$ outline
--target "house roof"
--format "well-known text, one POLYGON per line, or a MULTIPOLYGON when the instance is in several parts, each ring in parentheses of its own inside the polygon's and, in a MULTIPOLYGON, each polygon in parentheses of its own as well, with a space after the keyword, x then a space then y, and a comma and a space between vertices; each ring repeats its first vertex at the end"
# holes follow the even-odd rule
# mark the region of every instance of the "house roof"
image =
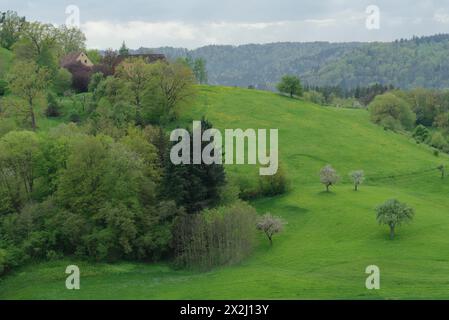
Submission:
POLYGON ((69 54, 62 58, 60 63, 61 67, 65 67, 69 65, 77 63, 77 59, 81 54, 83 52, 77 51, 79 52, 73 52, 69 54))

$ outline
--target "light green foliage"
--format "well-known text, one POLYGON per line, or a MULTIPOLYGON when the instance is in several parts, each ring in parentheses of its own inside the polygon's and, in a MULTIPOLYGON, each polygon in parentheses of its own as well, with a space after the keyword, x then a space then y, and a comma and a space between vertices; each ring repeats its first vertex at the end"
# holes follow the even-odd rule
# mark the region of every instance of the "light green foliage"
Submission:
POLYGON ((0 187, 3 196, 1 200, 2 203, 9 203, 6 207, 10 210, 19 211, 26 201, 31 200, 34 192, 35 181, 39 173, 39 167, 42 163, 42 154, 40 148, 40 143, 38 138, 34 133, 24 131, 20 132, 14 131, 7 134, 0 139, 0 187))
POLYGON ((151 65, 151 71, 152 77, 151 82, 152 88, 152 94, 147 96, 146 104, 148 109, 144 117, 151 123, 167 123, 177 118, 177 114, 181 106, 193 101, 196 95, 196 89, 194 85, 195 79, 191 69, 187 67, 182 63, 176 62, 168 64, 164 62, 158 62, 151 65))
POLYGON ((322 93, 316 91, 310 90, 312 91, 307 91, 303 94, 304 100, 317 104, 322 105, 326 104, 325 103, 325 98, 322 93))
POLYGON ((12 52, 3 48, 0 47, 0 79, 5 78, 10 67, 12 62, 13 56, 12 52))
POLYGON ((383 224, 389 226, 390 230, 390 239, 393 239, 395 235, 395 228, 405 223, 409 222, 413 219, 414 215, 414 210, 406 205, 405 203, 402 203, 395 199, 391 199, 376 208, 377 216, 377 220, 379 224, 383 224))
POLYGON ((65 55, 73 52, 77 52, 85 50, 85 46, 86 38, 82 31, 80 29, 73 27, 68 27, 64 25, 57 29, 56 34, 56 40, 61 52, 60 56, 61 55, 65 55))
POLYGON ((120 140, 121 144, 125 145, 129 150, 135 153, 140 156, 143 162, 145 175, 154 183, 159 182, 161 174, 161 170, 158 156, 156 147, 150 143, 150 137, 146 136, 144 132, 136 128, 130 127, 127 131, 127 135, 120 140))
POLYGON ((437 132, 433 133, 429 143, 432 146, 438 149, 445 151, 445 152, 449 151, 449 145, 447 140, 443 135, 441 132, 437 132))
POLYGON ((138 182, 142 173, 142 164, 140 159, 134 159, 135 154, 126 149, 123 145, 111 143, 107 137, 93 137, 87 136, 83 139, 79 138, 72 142, 71 152, 67 162, 67 168, 61 172, 59 187, 57 193, 57 197, 62 206, 74 212, 78 212, 87 214, 97 212, 105 202, 112 201, 117 201, 125 203, 132 207, 136 205, 137 201, 136 196, 138 193, 138 182))
POLYGON ((86 54, 94 65, 100 64, 102 60, 102 57, 99 51, 94 49, 90 49, 92 50, 87 50, 86 54))
POLYGON ((293 97, 294 96, 302 96, 302 88, 300 80, 299 77, 286 75, 282 77, 281 81, 278 83, 277 88, 279 92, 288 94, 292 99, 293 97))
POLYGON ((381 125, 385 128, 395 131, 404 129, 409 130, 415 125, 416 117, 407 102, 391 93, 386 93, 376 97, 369 107, 371 118, 373 122, 381 125))
POLYGON ((444 113, 440 113, 435 117, 434 126, 438 128, 444 130, 442 131, 448 132, 449 128, 449 112, 442 112, 444 113))
POLYGON ((69 90, 70 90, 72 83, 72 75, 68 70, 61 68, 57 71, 55 78, 53 80, 53 88, 56 94, 61 96, 69 90))
POLYGON ((35 109, 36 105, 36 100, 43 92, 46 89, 49 82, 49 77, 47 69, 38 67, 34 62, 18 62, 13 65, 8 76, 9 87, 12 93, 24 100, 28 108, 28 114, 31 122, 31 126, 33 130, 37 129, 35 109))
POLYGON ((138 109, 142 109, 142 101, 145 94, 148 94, 151 89, 150 82, 151 77, 152 79, 152 67, 142 59, 127 59, 121 63, 118 67, 116 71, 116 75, 126 82, 128 88, 132 94, 133 102, 138 109))

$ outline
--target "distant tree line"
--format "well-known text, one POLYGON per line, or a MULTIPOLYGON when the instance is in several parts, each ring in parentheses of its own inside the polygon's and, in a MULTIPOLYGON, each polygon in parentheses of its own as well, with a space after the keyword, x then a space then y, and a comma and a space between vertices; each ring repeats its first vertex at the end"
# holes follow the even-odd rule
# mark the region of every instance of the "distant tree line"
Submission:
POLYGON ((163 53, 170 57, 174 58, 190 56, 195 59, 202 58, 208 62, 207 70, 209 83, 214 84, 245 87, 253 87, 258 89, 275 91, 277 83, 281 77, 287 74, 299 76, 303 81, 311 86, 326 87, 336 86, 346 89, 354 89, 358 86, 363 87, 368 87, 376 83, 387 86, 392 85, 396 88, 409 89, 417 87, 434 88, 449 88, 449 80, 447 76, 449 69, 449 62, 446 58, 449 47, 449 34, 440 34, 435 36, 417 37, 385 43, 330 43, 326 42, 251 44, 238 46, 214 45, 207 46, 192 50, 177 48, 141 49, 137 52, 143 53, 152 50, 163 53))
POLYGON ((382 85, 378 83, 364 87, 358 86, 351 89, 346 89, 340 86, 324 86, 324 87, 305 85, 304 88, 306 99, 318 104, 325 105, 331 105, 339 107, 360 107, 362 108, 368 106, 376 96, 395 89, 393 85, 382 85))

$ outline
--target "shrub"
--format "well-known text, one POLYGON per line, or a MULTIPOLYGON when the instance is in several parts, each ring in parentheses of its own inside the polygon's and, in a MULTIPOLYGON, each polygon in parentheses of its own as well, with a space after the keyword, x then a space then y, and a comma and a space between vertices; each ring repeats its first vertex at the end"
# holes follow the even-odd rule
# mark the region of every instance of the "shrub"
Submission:
POLYGON ((418 125, 415 129, 412 135, 418 143, 419 142, 423 142, 423 143, 427 142, 430 137, 431 133, 430 132, 426 127, 422 125, 418 125))
POLYGON ((440 150, 445 151, 445 152, 449 150, 449 145, 446 139, 441 132, 435 132, 432 136, 430 140, 430 145, 440 150))
POLYGON ((323 94, 319 92, 312 90, 304 93, 304 99, 307 101, 309 101, 316 104, 323 105, 326 103, 326 100, 323 94))
POLYGON ((387 93, 378 96, 369 104, 369 109, 371 116, 371 120, 375 123, 382 125, 384 128, 394 130, 406 129, 407 130, 412 128, 416 120, 416 116, 411 109, 410 105, 404 100, 391 93, 387 93))
POLYGON ((61 110, 61 108, 56 98, 52 93, 48 93, 47 98, 47 108, 45 112, 46 116, 49 117, 59 117, 61 114, 60 108, 61 110))
POLYGON ((53 88, 56 94, 60 96, 61 96, 67 91, 71 89, 73 78, 72 80, 72 75, 68 70, 60 68, 57 72, 53 82, 53 88))
POLYGON ((283 194, 288 191, 289 183, 287 178, 285 172, 282 167, 279 167, 277 172, 275 175, 267 176, 260 176, 259 181, 259 194, 263 196, 274 196, 283 194))
POLYGON ((76 111, 72 111, 69 116, 69 121, 75 123, 79 123, 81 122, 81 118, 80 114, 76 111))

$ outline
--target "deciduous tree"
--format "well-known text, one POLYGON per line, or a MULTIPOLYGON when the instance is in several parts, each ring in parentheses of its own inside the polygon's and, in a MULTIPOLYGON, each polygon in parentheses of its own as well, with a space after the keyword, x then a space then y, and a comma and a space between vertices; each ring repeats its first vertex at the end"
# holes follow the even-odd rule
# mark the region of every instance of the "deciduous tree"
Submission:
POLYGON ((295 76, 285 75, 287 76, 282 77, 281 81, 282 82, 278 83, 277 88, 279 92, 289 94, 292 99, 294 95, 298 96, 302 96, 302 89, 301 82, 299 78, 295 76))
POLYGON ((414 210, 406 205, 405 203, 402 203, 395 199, 391 199, 376 208, 377 216, 377 220, 379 224, 389 225, 390 231, 390 239, 394 239, 395 233, 395 228, 400 225, 409 222, 413 219, 414 215, 414 210))
POLYGON ((352 179, 354 186, 354 190, 357 191, 358 191, 358 187, 364 182, 365 178, 364 171, 362 170, 357 170, 350 173, 350 178, 352 179))
POLYGON ((273 236, 283 231, 284 227, 287 223, 281 218, 279 217, 273 216, 269 213, 268 213, 261 217, 257 223, 257 229, 265 233, 271 245, 273 244, 273 236))
POLYGON ((25 17, 20 17, 16 12, 12 11, 8 11, 4 12, 0 12, 0 46, 10 50, 14 44, 19 40, 21 33, 26 23, 25 17))
POLYGON ((8 76, 9 83, 9 87, 12 93, 24 99, 27 103, 29 116, 30 116, 32 129, 35 131, 37 128, 35 110, 36 105, 35 104, 37 97, 42 94, 47 87, 49 82, 49 75, 46 68, 41 68, 33 62, 17 62, 12 68, 8 76))
POLYGON ((321 169, 320 174, 320 182, 326 186, 326 191, 329 192, 329 187, 330 187, 336 184, 340 179, 340 178, 335 169, 333 169, 331 165, 326 165, 325 167, 321 169))

